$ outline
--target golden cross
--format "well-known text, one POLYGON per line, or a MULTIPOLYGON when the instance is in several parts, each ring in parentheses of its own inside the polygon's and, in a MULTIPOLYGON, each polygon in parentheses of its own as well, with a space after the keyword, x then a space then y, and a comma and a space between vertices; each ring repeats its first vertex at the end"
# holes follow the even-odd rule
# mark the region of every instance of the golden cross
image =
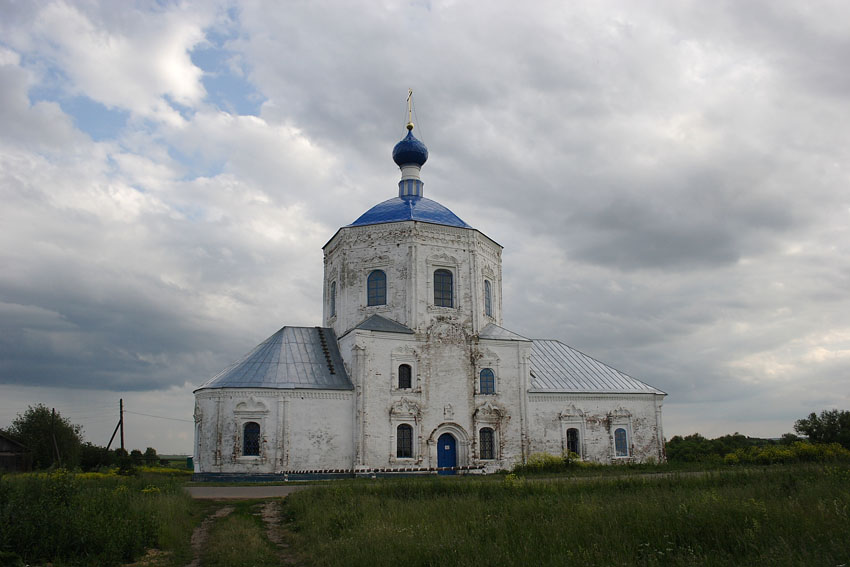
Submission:
POLYGON ((408 110, 408 120, 407 129, 412 130, 414 126, 412 120, 412 98, 413 92, 412 88, 409 88, 409 93, 407 98, 408 110))

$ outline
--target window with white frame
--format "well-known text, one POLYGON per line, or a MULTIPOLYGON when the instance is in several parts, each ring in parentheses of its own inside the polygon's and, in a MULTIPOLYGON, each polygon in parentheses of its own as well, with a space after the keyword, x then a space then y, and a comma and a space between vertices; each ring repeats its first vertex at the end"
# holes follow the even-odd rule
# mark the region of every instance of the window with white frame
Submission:
POLYGON ((436 269, 433 274, 434 282, 434 305, 440 307, 453 307, 453 276, 452 272, 446 269, 436 269))
POLYGON ((382 270, 372 270, 367 278, 367 306, 373 306, 386 305, 387 301, 387 284, 386 273, 382 270))
POLYGON ((494 394, 496 390, 495 387, 495 372, 490 368, 485 368, 480 371, 479 378, 479 394, 494 394))
POLYGON ((255 422, 246 422, 243 427, 243 456, 259 456, 260 452, 260 425, 255 422))
POLYGON ((567 429, 566 438, 567 450, 568 454, 571 453, 581 456, 580 433, 578 428, 571 428, 567 429))
POLYGON ((336 283, 335 281, 331 283, 329 295, 330 296, 329 301, 329 309, 330 317, 336 317, 336 283))
POLYGON ((408 364, 401 364, 398 368, 398 389, 410 389, 412 386, 412 367, 408 364))
POLYGON ((479 438, 480 448, 479 446, 480 458, 483 460, 490 460, 495 459, 495 440, 494 429, 487 427, 485 427, 479 430, 479 438))
POLYGON ((396 443, 397 447, 396 458, 413 458, 413 429, 411 425, 407 424, 402 424, 397 427, 396 434, 396 443))
POLYGON ((492 298, 491 285, 490 281, 485 279, 484 282, 484 303, 485 315, 492 318, 492 298))
POLYGON ((628 437, 626 429, 622 427, 615 429, 614 434, 615 456, 618 457, 629 457, 628 437))

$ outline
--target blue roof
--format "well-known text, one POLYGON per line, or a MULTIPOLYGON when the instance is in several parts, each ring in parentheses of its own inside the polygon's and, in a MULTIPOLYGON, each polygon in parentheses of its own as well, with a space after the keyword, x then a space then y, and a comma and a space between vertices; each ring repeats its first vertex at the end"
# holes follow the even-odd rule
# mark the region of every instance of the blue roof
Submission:
POLYGON ((393 159, 397 165, 401 166, 409 164, 415 164, 421 167, 428 160, 428 152, 427 147, 412 134, 412 130, 410 130, 405 138, 396 144, 393 150, 392 155, 393 159))
POLYGON ((396 197, 375 205, 348 226, 359 226, 412 220, 421 222, 465 228, 472 228, 447 208, 435 201, 423 197, 414 196, 396 197))

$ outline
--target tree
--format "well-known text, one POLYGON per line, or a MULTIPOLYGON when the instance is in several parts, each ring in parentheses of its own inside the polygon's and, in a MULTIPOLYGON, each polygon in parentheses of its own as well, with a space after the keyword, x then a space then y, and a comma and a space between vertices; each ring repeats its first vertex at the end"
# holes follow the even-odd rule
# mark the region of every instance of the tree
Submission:
POLYGON ((31 450, 33 457, 33 468, 42 469, 54 466, 76 467, 79 463, 83 439, 81 426, 73 424, 67 419, 42 404, 30 407, 22 414, 18 414, 7 431, 10 436, 31 450), (58 448, 59 458, 56 457, 58 448))
POLYGON ((143 462, 143 455, 141 451, 137 449, 133 449, 130 453, 130 458, 134 466, 140 466, 143 462))
POLYGON ((144 457, 146 465, 151 466, 156 465, 159 459, 156 451, 153 447, 148 447, 144 453, 144 457))
POLYGON ((822 410, 819 416, 812 412, 807 418, 795 421, 794 430, 808 437, 814 443, 838 443, 850 450, 850 411, 844 410, 822 410))
POLYGON ((101 468, 110 467, 116 464, 117 458, 114 451, 108 450, 104 447, 95 445, 89 442, 84 442, 81 447, 80 467, 85 471, 94 471, 101 468))

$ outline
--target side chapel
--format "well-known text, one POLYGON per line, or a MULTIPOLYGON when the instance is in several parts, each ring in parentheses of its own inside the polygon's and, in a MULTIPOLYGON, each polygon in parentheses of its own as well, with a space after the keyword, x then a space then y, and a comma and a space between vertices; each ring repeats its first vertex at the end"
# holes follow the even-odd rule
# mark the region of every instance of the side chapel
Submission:
POLYGON ((576 453, 581 459, 604 463, 664 460, 661 408, 665 393, 553 339, 529 339, 503 327, 501 246, 442 205, 425 197, 420 172, 428 157, 428 149, 413 135, 411 122, 406 136, 394 148, 391 156, 402 172, 397 196, 377 204, 335 234, 324 247, 323 320, 321 327, 283 327, 242 358, 195 390, 195 471, 201 479, 223 474, 262 475, 389 472, 393 471, 490 472, 509 468, 536 453, 576 453))

